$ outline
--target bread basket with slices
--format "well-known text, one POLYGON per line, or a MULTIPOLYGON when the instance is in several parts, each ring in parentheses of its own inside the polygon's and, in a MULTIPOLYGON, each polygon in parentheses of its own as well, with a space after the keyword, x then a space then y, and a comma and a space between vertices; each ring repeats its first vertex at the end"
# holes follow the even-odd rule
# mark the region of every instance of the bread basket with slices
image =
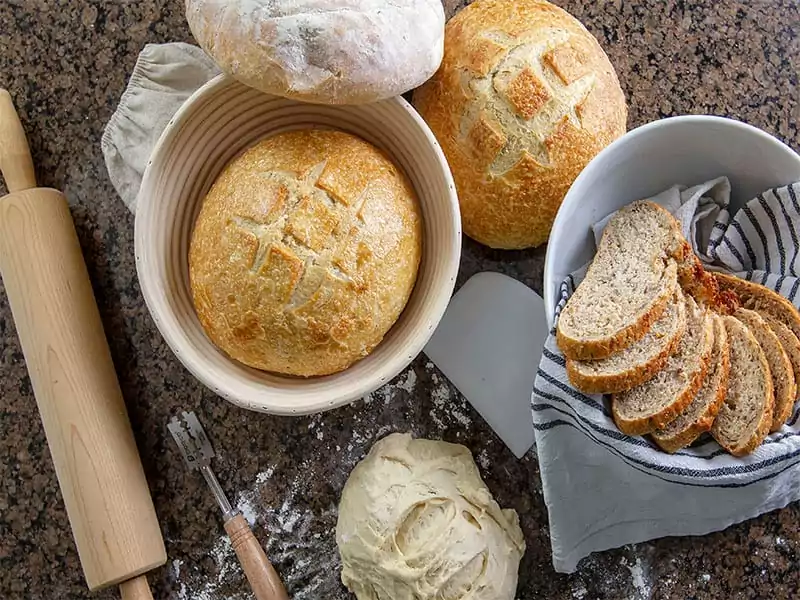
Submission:
POLYGON ((561 310, 557 326, 557 342, 566 359, 567 374, 572 385, 581 392, 609 394, 614 422, 627 435, 649 435, 666 452, 681 450, 708 430, 721 447, 737 457, 754 451, 770 431, 778 431, 791 414, 797 395, 796 379, 790 356, 796 351, 800 329, 800 312, 787 300, 763 285, 721 273, 711 274, 705 270, 682 235, 680 223, 663 208, 650 201, 637 201, 619 211, 608 224, 586 276, 561 310))

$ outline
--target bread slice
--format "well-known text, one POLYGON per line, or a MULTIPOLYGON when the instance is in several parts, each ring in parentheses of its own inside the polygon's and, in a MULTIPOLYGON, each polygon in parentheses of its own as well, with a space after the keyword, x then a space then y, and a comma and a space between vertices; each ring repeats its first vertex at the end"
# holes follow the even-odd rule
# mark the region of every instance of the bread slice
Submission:
POLYGON ((751 452, 761 443, 768 433, 772 422, 773 404, 774 400, 771 374, 765 353, 750 330, 734 316, 723 316, 730 347, 730 375, 725 399, 711 428, 711 434, 723 448, 735 456, 742 456, 751 452))
POLYGON ((659 446, 666 451, 672 453, 691 444, 699 435, 711 429, 714 420, 724 400, 727 388, 730 369, 729 343, 727 333, 721 317, 713 316, 713 326, 714 342, 709 369, 699 391, 685 410, 674 420, 664 427, 653 432, 652 437, 659 446))
POLYGON ((789 300, 762 285, 730 275, 721 273, 715 273, 720 289, 732 292, 739 298, 742 306, 760 313, 766 313, 787 325, 800 340, 800 313, 789 300))
POLYGON ((605 358, 642 338, 651 326, 663 313, 677 286, 677 261, 683 260, 688 247, 681 235, 679 224, 666 210, 649 201, 637 201, 621 209, 607 225, 594 258, 585 277, 560 314, 557 329, 557 343, 565 356, 574 360, 589 360, 605 358))
POLYGON ((700 388, 709 366, 713 345, 713 317, 708 311, 698 306, 692 298, 687 296, 686 317, 687 321, 686 330, 676 352, 669 357, 663 369, 648 381, 628 391, 613 395, 612 400, 613 417, 619 429, 628 435, 641 435, 664 427, 684 411, 700 388))
POLYGON ((789 327, 768 313, 764 312, 759 312, 760 316, 767 322, 780 341, 792 365, 796 383, 800 382, 800 341, 796 335, 789 329, 789 327))
POLYGON ((777 431, 785 422, 792 411, 797 391, 794 373, 788 357, 778 337, 772 330, 766 321, 755 312, 748 309, 741 308, 733 315, 747 326, 760 345, 766 356, 772 378, 774 398, 774 404, 771 431, 777 431))
POLYGON ((714 273, 706 271, 699 259, 690 248, 684 260, 679 263, 678 268, 679 282, 685 292, 693 296, 696 300, 720 314, 733 314, 740 304, 737 297, 730 291, 722 290, 714 273))
POLYGON ((652 326, 645 336, 624 349, 606 358, 593 361, 578 361, 567 359, 566 368, 569 379, 573 386, 586 393, 614 393, 628 390, 652 378, 665 364, 669 356, 674 352, 684 333, 686 326, 686 304, 682 292, 678 289, 662 315, 652 326))

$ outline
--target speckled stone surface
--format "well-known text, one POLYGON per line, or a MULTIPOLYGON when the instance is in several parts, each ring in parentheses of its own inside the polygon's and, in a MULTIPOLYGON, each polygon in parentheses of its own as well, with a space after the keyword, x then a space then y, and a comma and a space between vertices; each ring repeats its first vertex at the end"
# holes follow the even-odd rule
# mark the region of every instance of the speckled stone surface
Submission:
MULTIPOLYGON (((468 444, 500 505, 518 510, 528 546, 520 571, 518 599, 729 598, 797 598, 800 593, 800 509, 795 505, 706 537, 660 540, 592 556, 571 576, 554 574, 550 562, 547 516, 533 452, 518 462, 423 356, 392 385, 352 407, 309 418, 286 419, 245 412, 210 394, 183 369, 162 340, 145 308, 134 271, 133 220, 109 184, 100 149, 101 133, 123 90, 139 50, 148 42, 192 41, 179 1, 89 2, 81 0, 11 0, 0 4, 0 85, 11 90, 30 138, 40 183, 65 191, 73 212, 170 556, 166 566, 149 574, 156 599, 252 598, 222 533, 219 514, 201 479, 186 471, 164 425, 179 408, 196 410, 220 454, 216 464, 223 487, 256 523, 256 529, 296 599, 340 600, 350 597, 339 583, 333 532, 338 495, 353 464, 381 436, 396 429, 468 444)), ((800 8, 795 0, 708 1, 662 0, 558 1, 596 34, 616 67, 630 104, 630 127, 673 114, 710 113, 733 116, 759 126, 799 149, 800 95, 800 8)), ((0 305, 0 599, 116 598, 114 590, 91 595, 86 590, 4 291, 0 305)), ((503 270, 540 291, 544 250, 496 253, 465 239, 460 282, 481 270, 503 270)), ((464 3, 444 0, 450 16, 464 3)))

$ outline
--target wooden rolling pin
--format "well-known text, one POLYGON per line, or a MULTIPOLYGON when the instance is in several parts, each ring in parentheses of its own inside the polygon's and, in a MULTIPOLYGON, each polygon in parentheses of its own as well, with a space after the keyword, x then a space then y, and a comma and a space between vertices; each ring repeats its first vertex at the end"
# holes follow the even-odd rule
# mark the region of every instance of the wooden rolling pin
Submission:
POLYGON ((144 573, 166 562, 166 552, 159 527, 72 219, 64 195, 54 189, 36 188, 33 166, 25 134, 8 93, 0 88, 0 167, 10 193, 0 199, 0 268, 88 587, 91 591, 118 583, 124 600, 152 600, 152 596, 144 573))

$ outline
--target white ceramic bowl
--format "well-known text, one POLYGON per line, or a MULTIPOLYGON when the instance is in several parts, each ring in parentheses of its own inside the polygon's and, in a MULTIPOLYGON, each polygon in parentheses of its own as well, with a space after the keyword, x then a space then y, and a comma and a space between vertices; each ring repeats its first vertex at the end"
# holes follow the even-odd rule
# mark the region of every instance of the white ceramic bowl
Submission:
POLYGON ((569 190, 557 214, 549 241, 544 270, 544 298, 548 321, 551 327, 560 285, 566 276, 587 262, 596 251, 591 231, 592 224, 629 203, 658 193, 675 184, 694 185, 724 174, 730 179, 732 190, 731 204, 733 212, 765 189, 800 180, 800 157, 791 148, 765 132, 754 127, 731 119, 709 116, 680 116, 657 121, 632 130, 599 153, 580 174, 569 190))
POLYGON ((401 372, 422 349, 441 318, 452 293, 460 259, 461 227, 455 188, 444 155, 426 124, 402 97, 363 106, 328 106, 305 104, 257 92, 221 75, 198 90, 179 110, 160 137, 145 173, 136 210, 135 243, 137 270, 143 295, 157 326, 176 356, 196 377, 216 393, 244 408, 278 414, 307 414, 346 404, 376 389, 401 372), (252 369, 229 358, 208 340, 196 316, 190 294, 187 256, 192 229, 203 198, 222 169, 233 157, 258 141, 275 133, 313 126, 332 127, 358 135, 382 149, 405 171, 420 198, 424 222, 423 254, 416 285, 403 314, 378 347, 369 356, 339 374, 309 379, 283 377, 252 369))

